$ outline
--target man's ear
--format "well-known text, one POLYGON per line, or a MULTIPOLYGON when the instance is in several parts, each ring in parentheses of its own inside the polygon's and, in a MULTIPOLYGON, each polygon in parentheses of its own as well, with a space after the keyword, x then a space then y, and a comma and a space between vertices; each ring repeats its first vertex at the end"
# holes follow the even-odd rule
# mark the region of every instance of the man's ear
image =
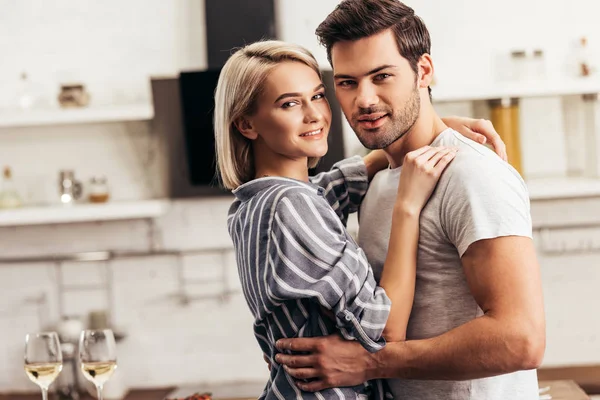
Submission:
POLYGON ((432 82, 434 73, 434 68, 432 59, 430 55, 426 53, 422 55, 418 62, 419 79, 418 82, 420 88, 426 88, 430 86, 432 82))
POLYGON ((254 130, 253 125, 251 121, 245 117, 242 117, 235 121, 235 125, 239 132, 245 137, 251 140, 256 140, 259 134, 254 130))

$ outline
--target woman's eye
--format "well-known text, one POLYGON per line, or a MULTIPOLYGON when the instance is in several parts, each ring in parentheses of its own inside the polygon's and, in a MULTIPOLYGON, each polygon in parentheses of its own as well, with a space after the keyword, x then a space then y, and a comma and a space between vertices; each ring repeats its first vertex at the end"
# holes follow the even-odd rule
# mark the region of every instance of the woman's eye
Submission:
POLYGON ((296 105, 296 102, 287 102, 282 104, 282 108, 290 108, 296 105))
POLYGON ((312 98, 315 100, 317 100, 325 98, 325 94, 323 93, 319 93, 317 94, 312 98))

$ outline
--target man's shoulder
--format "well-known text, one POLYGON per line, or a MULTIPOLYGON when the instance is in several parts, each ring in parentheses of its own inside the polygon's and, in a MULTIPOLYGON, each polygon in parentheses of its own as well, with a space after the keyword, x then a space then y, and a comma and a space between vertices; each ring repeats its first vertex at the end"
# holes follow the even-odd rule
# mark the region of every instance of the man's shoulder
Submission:
POLYGON ((444 137, 436 143, 439 145, 450 146, 457 146, 459 150, 455 158, 446 169, 440 179, 440 185, 451 184, 453 189, 466 188, 476 186, 484 190, 489 187, 510 185, 527 190, 526 185, 519 173, 508 163, 503 160, 495 153, 490 149, 465 137, 454 131, 444 132, 444 137))

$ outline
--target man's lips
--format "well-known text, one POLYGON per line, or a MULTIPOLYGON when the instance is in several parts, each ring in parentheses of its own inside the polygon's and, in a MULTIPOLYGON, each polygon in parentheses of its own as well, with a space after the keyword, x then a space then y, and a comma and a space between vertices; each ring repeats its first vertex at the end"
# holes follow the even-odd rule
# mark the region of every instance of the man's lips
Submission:
POLYGON ((365 129, 375 129, 379 128, 384 125, 387 120, 388 114, 386 113, 376 113, 372 114, 361 115, 358 119, 358 125, 365 129))
POLYGON ((387 115, 387 113, 374 113, 370 114, 365 114, 361 115, 358 119, 359 122, 366 121, 374 121, 383 117, 387 115))

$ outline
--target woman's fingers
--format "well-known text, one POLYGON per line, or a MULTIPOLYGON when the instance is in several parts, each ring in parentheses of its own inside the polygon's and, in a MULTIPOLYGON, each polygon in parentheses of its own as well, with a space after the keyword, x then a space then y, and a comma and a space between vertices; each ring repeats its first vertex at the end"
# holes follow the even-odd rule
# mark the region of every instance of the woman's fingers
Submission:
POLYGON ((444 170, 455 157, 457 153, 458 150, 454 151, 451 151, 443 155, 434 167, 434 172, 436 176, 440 176, 441 174, 444 170))
POLYGON ((432 168, 436 166, 441 159, 445 156, 450 153, 456 154, 458 150, 458 148, 454 148, 448 147, 450 148, 445 148, 439 151, 431 157, 431 158, 428 162, 431 167, 432 168))
POLYGON ((422 147, 417 149, 406 154, 405 158, 405 162, 407 161, 412 162, 425 153, 430 151, 435 148, 433 148, 430 146, 424 146, 422 147))

